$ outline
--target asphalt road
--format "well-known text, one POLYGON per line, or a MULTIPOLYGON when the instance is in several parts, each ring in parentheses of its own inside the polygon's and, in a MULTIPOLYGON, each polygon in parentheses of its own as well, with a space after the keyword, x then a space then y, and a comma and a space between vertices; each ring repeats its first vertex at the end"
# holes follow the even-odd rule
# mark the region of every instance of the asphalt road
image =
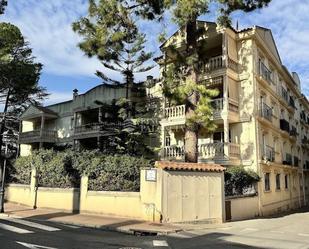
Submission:
POLYGON ((309 212, 303 212, 274 218, 264 219, 258 219, 246 221, 229 223, 223 227, 216 229, 202 229, 183 232, 166 236, 139 236, 107 231, 92 229, 66 225, 44 221, 36 221, 24 219, 0 218, 0 249, 25 249, 29 248, 34 249, 83 249, 87 248, 94 249, 147 249, 151 248, 160 249, 195 249, 218 248, 275 248, 302 249, 309 248, 309 212))

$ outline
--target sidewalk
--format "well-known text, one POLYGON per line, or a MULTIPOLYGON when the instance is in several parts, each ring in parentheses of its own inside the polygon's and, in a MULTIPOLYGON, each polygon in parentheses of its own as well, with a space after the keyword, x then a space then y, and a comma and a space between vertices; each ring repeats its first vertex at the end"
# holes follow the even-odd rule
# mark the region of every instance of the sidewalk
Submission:
POLYGON ((132 219, 109 216, 72 213, 61 210, 40 208, 34 210, 31 207, 13 203, 5 203, 5 213, 0 215, 18 218, 26 218, 31 220, 55 222, 70 225, 100 229, 104 230, 115 231, 132 234, 142 234, 165 235, 182 231, 187 231, 220 228, 230 226, 226 223, 222 224, 214 224, 200 223, 194 224, 190 223, 186 224, 183 223, 179 224, 165 224, 148 222, 140 220, 134 220, 132 219))
POLYGON ((183 230, 181 227, 169 224, 164 224, 147 222, 140 220, 134 220, 127 218, 123 218, 108 216, 97 215, 79 214, 72 213, 61 210, 39 208, 34 210, 30 207, 13 203, 5 203, 5 213, 1 215, 9 216, 17 218, 26 218, 32 220, 37 220, 54 222, 71 225, 114 231, 133 234, 144 234, 165 235, 171 233, 175 233, 183 230))

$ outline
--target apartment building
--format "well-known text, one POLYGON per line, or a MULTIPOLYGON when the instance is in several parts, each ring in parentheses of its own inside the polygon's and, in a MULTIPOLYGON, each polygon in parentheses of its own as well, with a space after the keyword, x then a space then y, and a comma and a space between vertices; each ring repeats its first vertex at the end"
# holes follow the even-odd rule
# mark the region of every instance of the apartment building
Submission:
MULTIPOLYGON (((259 214, 264 215, 299 207, 308 200, 309 182, 309 102, 302 93, 300 81, 296 72, 290 73, 282 63, 271 30, 257 26, 242 30, 235 30, 231 28, 220 28, 215 23, 207 22, 198 22, 205 27, 205 33, 201 36, 200 41, 206 41, 203 53, 204 57, 200 63, 199 84, 204 84, 210 88, 217 88, 220 92, 219 96, 212 100, 214 110, 213 119, 217 125, 217 129, 212 135, 202 128, 199 132, 198 145, 198 162, 218 163, 227 167, 238 165, 255 171, 261 176, 261 180, 258 184, 259 214)), ((164 111, 161 123, 162 160, 171 160, 180 161, 184 160, 184 141, 185 105, 172 106, 164 99, 164 111)), ((181 51, 185 46, 185 33, 181 28, 167 40, 161 47, 163 56, 157 60, 162 72, 170 58, 168 47, 172 45, 181 51)), ((150 95, 160 96, 160 83, 149 90, 150 95)))
MULTIPOLYGON (((199 131, 198 148, 198 162, 216 163, 228 167, 240 165, 247 169, 255 170, 262 178, 257 187, 259 203, 258 212, 261 216, 302 206, 309 201, 309 102, 301 91, 301 83, 296 73, 290 73, 282 63, 271 30, 257 26, 242 30, 235 30, 231 28, 221 28, 210 22, 198 22, 206 29, 200 40, 206 40, 203 59, 200 64, 199 84, 204 84, 210 88, 218 89, 220 93, 212 102, 214 111, 213 119, 218 129, 210 135, 204 128, 199 131)), ((83 94, 79 94, 75 90, 72 100, 45 107, 31 106, 23 113, 19 140, 21 156, 28 155, 33 149, 69 146, 86 149, 103 148, 107 137, 112 136, 114 128, 124 126, 117 117, 114 106, 117 99, 126 96, 126 87, 120 86, 100 85, 83 94)), ((149 79, 145 86, 148 97, 161 99, 162 107, 160 125, 161 133, 160 137, 162 150, 160 154, 161 160, 184 161, 184 153, 185 105, 173 106, 162 96, 162 83, 149 79)), ((172 45, 181 50, 185 45, 184 30, 179 30, 161 46, 163 56, 156 60, 163 72, 169 56, 167 48, 172 45)), ((144 103, 138 91, 130 88, 130 98, 133 103, 144 103)))
MULTIPOLYGON (((31 151, 41 148, 55 148, 61 149, 69 147, 74 147, 77 149, 104 149, 108 144, 106 138, 114 135, 117 130, 129 127, 131 122, 123 122, 118 116, 116 104, 117 100, 128 97, 134 107, 138 108, 138 103, 145 103, 144 100, 145 87, 141 84, 133 86, 128 89, 123 85, 109 85, 103 84, 97 86, 83 94, 78 94, 77 90, 73 91, 72 100, 51 105, 44 107, 31 105, 21 116, 21 122, 19 139, 20 149, 20 156, 30 155, 31 151)), ((132 120, 134 117, 134 113, 132 113, 132 120)))

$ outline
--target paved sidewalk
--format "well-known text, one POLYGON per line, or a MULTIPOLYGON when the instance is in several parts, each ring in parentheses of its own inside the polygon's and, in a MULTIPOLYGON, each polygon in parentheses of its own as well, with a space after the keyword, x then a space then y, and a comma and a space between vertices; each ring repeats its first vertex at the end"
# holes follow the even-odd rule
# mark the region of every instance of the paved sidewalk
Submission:
POLYGON ((168 224, 164 224, 147 222, 140 220, 135 220, 128 218, 123 218, 110 216, 94 215, 82 214, 76 213, 72 213, 61 210, 50 209, 40 208, 34 210, 31 207, 13 203, 5 203, 5 213, 1 215, 14 217, 19 218, 25 218, 33 220, 41 220, 61 223, 64 224, 95 228, 99 229, 115 231, 134 234, 141 234, 146 233, 151 234, 166 235, 166 234, 178 232, 184 230, 179 226, 168 224))

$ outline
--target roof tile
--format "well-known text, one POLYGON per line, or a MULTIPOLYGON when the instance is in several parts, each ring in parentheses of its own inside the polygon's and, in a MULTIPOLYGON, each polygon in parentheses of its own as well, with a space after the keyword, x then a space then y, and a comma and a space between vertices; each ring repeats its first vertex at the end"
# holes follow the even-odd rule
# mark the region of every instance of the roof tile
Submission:
POLYGON ((176 162, 166 161, 157 161, 156 163, 156 167, 159 168, 161 168, 165 170, 172 170, 177 171, 175 170, 182 171, 193 171, 212 172, 221 172, 225 171, 225 167, 222 166, 217 164, 196 163, 194 163, 176 162))

